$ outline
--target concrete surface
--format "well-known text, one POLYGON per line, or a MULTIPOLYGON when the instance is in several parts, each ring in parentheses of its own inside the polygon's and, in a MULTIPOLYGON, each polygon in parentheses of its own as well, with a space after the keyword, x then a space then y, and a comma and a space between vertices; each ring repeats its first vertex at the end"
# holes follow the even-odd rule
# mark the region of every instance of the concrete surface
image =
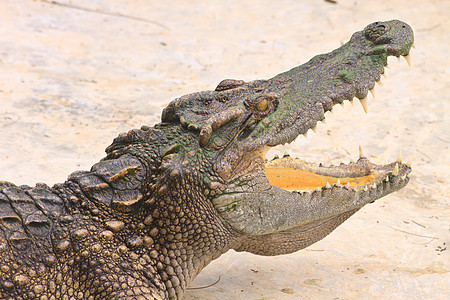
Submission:
POLYGON ((364 208, 325 239, 303 251, 279 257, 264 257, 230 251, 208 266, 193 283, 192 287, 206 286, 220 280, 211 287, 188 290, 187 299, 450 299, 450 232, 449 185, 450 167, 449 94, 450 62, 448 37, 450 1, 424 1, 416 0, 340 1, 336 4, 319 0, 243 1, 152 1, 60 0, 54 5, 49 1, 1 0, 0 5, 0 179, 25 184, 62 182, 74 170, 87 169, 104 156, 103 150, 120 132, 158 122, 161 109, 175 97, 191 92, 213 88, 224 77, 248 80, 267 78, 306 61, 314 55, 332 50, 349 39, 352 33, 377 20, 402 19, 415 29, 416 47, 412 54, 413 68, 393 59, 383 87, 376 89, 376 99, 369 102, 369 113, 365 116, 359 104, 336 108, 326 125, 318 128, 318 134, 298 141, 290 150, 311 161, 337 162, 341 159, 356 158, 359 143, 377 163, 395 159, 400 149, 405 157, 413 156, 413 175, 408 187, 364 208))

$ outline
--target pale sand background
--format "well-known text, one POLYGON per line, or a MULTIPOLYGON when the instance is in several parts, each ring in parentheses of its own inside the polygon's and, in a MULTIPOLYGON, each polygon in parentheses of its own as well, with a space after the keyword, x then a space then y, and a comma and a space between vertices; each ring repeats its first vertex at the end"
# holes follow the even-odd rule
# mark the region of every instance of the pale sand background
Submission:
POLYGON ((91 10, 91 12, 38 1, 0 0, 0 179, 25 184, 62 182, 73 170, 86 169, 103 157, 105 147, 121 132, 158 122, 161 109, 171 100, 186 93, 213 88, 225 77, 247 80, 268 78, 306 61, 314 55, 332 50, 348 40, 352 33, 377 20, 402 19, 415 29, 416 47, 412 54, 413 68, 393 59, 383 88, 376 88, 376 100, 369 103, 369 113, 365 116, 359 104, 336 108, 327 125, 318 128, 318 134, 300 138, 292 150, 313 161, 338 162, 342 158, 356 158, 359 143, 378 162, 394 160, 401 148, 404 157, 413 156, 413 177, 406 188, 364 208, 324 240, 298 253, 276 257, 262 257, 230 251, 205 269, 191 286, 209 285, 221 278, 212 288, 188 291, 186 299, 446 299, 450 296, 450 224, 449 193, 450 159, 449 85, 450 81, 449 22, 450 1, 387 1, 340 1, 336 4, 318 0, 300 1, 204 1, 154 1, 60 0, 91 10), (130 17, 111 16, 104 13, 119 13, 130 17))

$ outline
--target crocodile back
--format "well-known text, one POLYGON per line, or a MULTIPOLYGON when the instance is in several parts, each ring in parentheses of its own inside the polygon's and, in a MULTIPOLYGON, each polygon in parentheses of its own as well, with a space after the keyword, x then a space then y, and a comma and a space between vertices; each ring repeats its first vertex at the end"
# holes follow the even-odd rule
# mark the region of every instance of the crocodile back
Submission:
MULTIPOLYGON (((64 201, 58 196, 45 184, 37 184, 36 187, 18 186, 8 182, 0 182, 0 299, 5 299, 6 295, 12 296, 15 292, 19 293, 21 287, 32 285, 39 275, 43 275, 48 267, 55 263, 56 258, 53 254, 52 233, 55 229, 55 221, 64 211, 64 201)), ((29 291, 28 297, 32 298, 33 291, 29 291)))

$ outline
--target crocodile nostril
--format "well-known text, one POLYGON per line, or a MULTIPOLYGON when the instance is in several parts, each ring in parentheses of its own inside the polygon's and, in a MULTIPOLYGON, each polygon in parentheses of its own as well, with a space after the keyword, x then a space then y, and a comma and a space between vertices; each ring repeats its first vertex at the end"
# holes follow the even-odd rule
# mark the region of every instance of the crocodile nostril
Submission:
POLYGON ((381 22, 376 22, 367 26, 364 31, 366 38, 374 42, 376 41, 387 32, 389 31, 390 27, 388 24, 381 22))

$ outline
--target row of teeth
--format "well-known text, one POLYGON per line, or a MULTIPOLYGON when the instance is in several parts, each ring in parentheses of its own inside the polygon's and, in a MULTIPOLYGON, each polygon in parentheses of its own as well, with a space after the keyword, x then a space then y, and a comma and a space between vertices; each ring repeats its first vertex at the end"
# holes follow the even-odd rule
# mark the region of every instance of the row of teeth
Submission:
MULTIPOLYGON (((336 183, 332 184, 331 185, 328 181, 326 185, 313 190, 299 190, 293 191, 294 193, 303 194, 305 193, 311 195, 316 192, 321 192, 325 190, 332 189, 333 187, 338 188, 344 188, 348 190, 351 189, 351 190, 355 190, 361 186, 352 187, 350 188, 349 182, 345 185, 341 185, 339 179, 336 183)), ((390 175, 392 179, 398 176, 398 164, 396 164, 396 168, 389 174, 386 177, 383 181, 378 184, 374 182, 373 184, 367 184, 361 189, 365 192, 368 192, 370 190, 377 190, 380 184, 386 183, 390 182, 390 175), (397 174, 395 176, 394 171, 397 170, 397 174)), ((406 180, 406 178, 410 178, 410 173, 408 173, 401 176, 400 179, 402 182, 406 180)))
MULTIPOLYGON (((339 178, 336 183, 332 184, 331 185, 328 181, 325 186, 319 187, 314 190, 297 190, 293 192, 300 193, 306 193, 311 194, 315 192, 320 192, 327 189, 331 189, 333 187, 343 188, 350 189, 350 185, 348 182, 345 186, 341 184, 339 178)), ((383 182, 390 182, 390 175, 392 179, 399 175, 399 164, 402 164, 402 155, 400 151, 393 170, 387 175, 383 182)), ((364 185, 363 191, 367 192, 370 189, 377 189, 378 185, 374 181, 374 183, 370 185, 368 184, 364 185)), ((410 177, 411 173, 406 173, 400 177, 401 181, 404 181, 405 179, 410 177)), ((412 162, 411 157, 409 157, 406 166, 411 169, 412 162)), ((360 158, 363 158, 362 150, 360 145, 360 158)), ((351 189, 355 189, 361 186, 351 187, 351 189)))
MULTIPOLYGON (((289 156, 296 158, 296 154, 289 151, 286 144, 284 144, 266 150, 263 156, 264 160, 270 161, 280 157, 289 156)), ((354 97, 359 100, 364 111, 366 114, 368 111, 368 100, 367 96, 361 99, 354 97)), ((316 133, 316 125, 304 133, 302 134, 306 139, 310 130, 314 133, 316 133)), ((409 53, 408 55, 402 56, 408 64, 411 67, 411 57, 409 53)), ((374 88, 369 90, 374 100, 375 98, 375 92, 374 88)), ((341 161, 341 164, 348 164, 353 161, 341 161)), ((380 80, 375 82, 382 88, 382 82, 380 80)), ((326 121, 325 117, 320 121, 326 124, 326 121)), ((385 72, 380 75, 386 78, 385 72)), ((338 104, 344 107, 344 102, 338 104)), ((353 99, 348 101, 353 104, 353 99)), ((328 166, 334 166, 331 162, 328 166)), ((400 63, 400 56, 397 56, 398 59, 400 63)), ((384 66, 389 69, 388 65, 384 66)), ((362 157, 360 152, 360 158, 362 157)), ((412 47, 415 48, 414 44, 412 47)), ((371 161, 373 163, 372 158, 371 161)))
MULTIPOLYGON (((357 98, 360 102, 363 109, 366 114, 368 111, 368 100, 367 96, 359 100, 358 98, 357 98)), ((409 53, 408 55, 402 56, 401 57, 403 57, 407 63, 410 68, 411 66, 411 57, 409 53)), ((369 91, 374 99, 375 99, 375 93, 374 89, 375 88, 369 90, 369 91)), ((382 87, 382 83, 380 79, 379 81, 376 81, 377 84, 381 87, 382 87)), ((387 78, 386 73, 384 72, 380 74, 385 78, 387 78)), ((384 67, 389 69, 389 66, 387 65, 384 67)), ((352 100, 348 100, 353 104, 353 99, 352 100)), ((400 62, 400 56, 397 57, 399 61, 400 62)), ((343 107, 343 103, 339 103, 342 105, 343 107)))

